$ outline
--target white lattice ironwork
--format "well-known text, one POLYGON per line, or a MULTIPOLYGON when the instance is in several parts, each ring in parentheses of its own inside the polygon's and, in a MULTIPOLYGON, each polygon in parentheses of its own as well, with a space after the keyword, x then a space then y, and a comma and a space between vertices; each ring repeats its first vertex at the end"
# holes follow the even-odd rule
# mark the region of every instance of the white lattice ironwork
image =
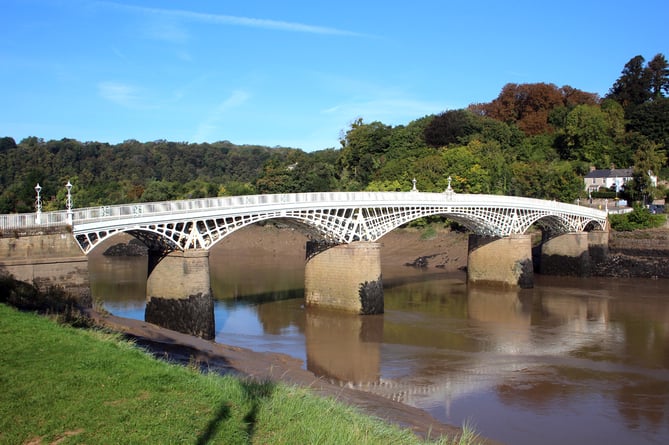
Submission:
POLYGON ((108 237, 120 232, 128 232, 154 246, 167 250, 208 249, 236 230, 257 222, 274 219, 291 220, 309 228, 321 238, 336 243, 349 243, 355 241, 375 241, 398 226, 418 218, 434 215, 443 215, 462 224, 476 233, 503 237, 512 234, 523 234, 533 223, 539 223, 557 233, 584 231, 589 225, 604 230, 607 224, 607 212, 585 207, 551 201, 506 196, 445 193, 411 192, 340 192, 258 195, 111 206, 74 210, 73 232, 83 251, 87 253, 108 237))

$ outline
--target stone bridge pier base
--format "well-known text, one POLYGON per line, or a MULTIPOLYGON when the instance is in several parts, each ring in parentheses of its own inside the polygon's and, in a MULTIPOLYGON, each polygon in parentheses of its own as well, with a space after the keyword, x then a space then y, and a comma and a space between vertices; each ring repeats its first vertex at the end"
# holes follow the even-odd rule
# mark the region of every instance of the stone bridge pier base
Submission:
POLYGON ((173 330, 207 339, 213 339, 215 335, 213 298, 211 289, 208 259, 210 253, 206 250, 196 249, 191 250, 171 252, 156 264, 154 268, 150 270, 147 282, 147 303, 145 311, 145 321, 173 330))
POLYGON ((589 252, 589 236, 587 232, 573 232, 560 235, 546 241, 541 245, 540 273, 547 275, 582 276, 586 276, 590 274, 591 268, 591 260, 589 252))
POLYGON ((381 244, 370 242, 357 242, 332 246, 321 249, 319 244, 314 242, 307 242, 307 260, 305 268, 305 301, 307 306, 314 306, 361 314, 381 314, 384 310, 383 291, 380 254, 381 244))
POLYGON ((513 235, 502 238, 472 234, 469 238, 469 249, 467 271, 467 281, 471 284, 483 284, 509 287, 532 288, 534 283, 534 276, 531 249, 532 245, 530 235, 513 235))

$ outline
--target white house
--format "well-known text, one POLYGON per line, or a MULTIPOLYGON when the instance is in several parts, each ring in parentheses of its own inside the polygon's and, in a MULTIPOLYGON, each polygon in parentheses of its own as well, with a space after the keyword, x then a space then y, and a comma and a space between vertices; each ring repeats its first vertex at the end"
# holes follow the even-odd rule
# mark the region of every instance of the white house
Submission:
MULTIPOLYGON (((617 169, 613 168, 609 169, 596 169, 592 167, 589 173, 584 177, 585 189, 586 192, 595 192, 602 188, 620 191, 627 182, 632 180, 633 172, 633 168, 617 169)), ((657 177, 649 169, 648 173, 650 180, 652 186, 657 187, 657 177)))

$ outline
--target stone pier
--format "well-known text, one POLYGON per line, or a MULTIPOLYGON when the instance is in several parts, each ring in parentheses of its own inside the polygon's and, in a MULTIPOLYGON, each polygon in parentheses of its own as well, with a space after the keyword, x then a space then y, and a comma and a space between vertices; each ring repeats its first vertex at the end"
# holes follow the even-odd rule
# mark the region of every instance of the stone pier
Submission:
POLYGON ((45 291, 52 287, 59 287, 75 297, 84 306, 92 305, 88 267, 88 259, 79 247, 71 233, 64 231, 60 233, 45 233, 25 234, 19 237, 6 237, 0 238, 0 271, 12 275, 14 279, 32 284, 41 291, 45 291))
POLYGON ((532 246, 530 235, 513 235, 503 238, 471 234, 469 238, 467 274, 467 281, 471 284, 483 284, 509 287, 532 288, 534 283, 534 276, 531 250, 532 246))
POLYGON ((589 236, 587 232, 573 232, 560 235, 550 239, 544 242, 541 247, 540 273, 547 275, 584 276, 589 276, 591 269, 591 260, 589 252, 589 236))
POLYGON ((213 295, 211 289, 208 259, 210 253, 206 250, 196 249, 191 250, 171 252, 159 261, 151 262, 156 265, 149 273, 147 284, 147 303, 145 313, 145 320, 169 329, 207 339, 213 339, 215 335, 213 295))
POLYGON ((319 243, 307 242, 307 260, 305 268, 305 301, 307 306, 315 306, 361 314, 378 314, 383 313, 384 309, 380 254, 381 244, 370 242, 358 242, 329 246, 319 249, 319 243))

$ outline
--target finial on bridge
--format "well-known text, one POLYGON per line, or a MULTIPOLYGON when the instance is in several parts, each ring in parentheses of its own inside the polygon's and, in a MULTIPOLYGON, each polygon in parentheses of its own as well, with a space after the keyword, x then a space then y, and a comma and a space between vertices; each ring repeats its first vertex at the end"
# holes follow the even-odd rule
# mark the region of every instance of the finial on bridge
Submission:
POLYGON ((451 186, 452 179, 450 175, 449 175, 447 179, 447 187, 445 191, 444 192, 450 199, 454 193, 455 193, 451 186))
POLYGON ((35 200, 36 214, 35 223, 39 225, 41 222, 42 203, 40 193, 42 189, 38 182, 37 184, 34 189, 35 189, 36 193, 36 202, 35 200))
POLYGON ((71 190, 73 186, 72 185, 70 181, 68 180, 67 184, 65 185, 67 192, 66 201, 67 221, 68 225, 72 226, 73 224, 72 200, 71 190))
POLYGON ((415 176, 412 181, 413 185, 411 192, 418 192, 418 189, 416 187, 417 179, 416 181, 415 176))

